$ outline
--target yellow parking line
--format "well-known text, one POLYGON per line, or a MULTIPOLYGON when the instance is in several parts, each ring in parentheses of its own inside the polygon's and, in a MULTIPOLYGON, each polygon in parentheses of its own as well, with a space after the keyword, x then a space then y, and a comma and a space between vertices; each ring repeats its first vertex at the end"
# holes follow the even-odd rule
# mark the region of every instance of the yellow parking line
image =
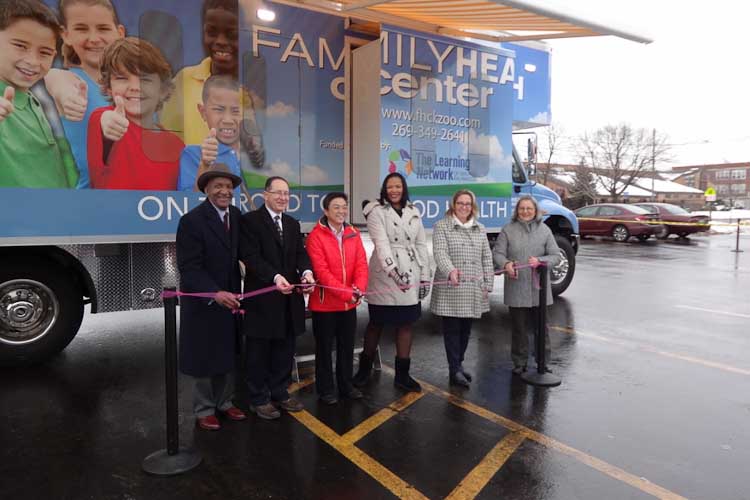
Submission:
POLYGON ((347 432, 341 438, 346 442, 350 444, 354 444, 370 432, 378 427, 397 414, 405 409, 419 399, 424 396, 424 393, 418 393, 410 392, 387 407, 382 409, 375 414, 347 432))
POLYGON ((521 433, 513 432, 504 437, 462 481, 446 498, 446 500, 467 500, 475 498, 508 459, 522 443, 527 438, 521 433))
POLYGON ((596 334, 588 333, 566 327, 550 326, 549 329, 593 339, 629 348, 634 347, 640 350, 679 360, 697 364, 707 367, 741 375, 750 376, 750 370, 736 367, 726 364, 661 350, 655 347, 635 342, 612 338, 596 334))
POLYGON ((311 384, 314 383, 315 379, 314 377, 310 377, 291 384, 287 390, 290 393, 294 393, 311 384))
POLYGON ((679 495, 619 468, 535 431, 484 408, 457 397, 445 391, 420 380, 423 388, 432 393, 441 396, 453 404, 481 417, 505 427, 529 439, 567 455, 613 478, 625 483, 657 498, 668 500, 686 500, 679 495))
POLYGON ((405 499, 426 500, 428 498, 411 485, 400 478, 384 466, 355 446, 345 440, 331 429, 305 410, 301 412, 289 413, 296 419, 321 439, 348 459, 399 498, 405 499))

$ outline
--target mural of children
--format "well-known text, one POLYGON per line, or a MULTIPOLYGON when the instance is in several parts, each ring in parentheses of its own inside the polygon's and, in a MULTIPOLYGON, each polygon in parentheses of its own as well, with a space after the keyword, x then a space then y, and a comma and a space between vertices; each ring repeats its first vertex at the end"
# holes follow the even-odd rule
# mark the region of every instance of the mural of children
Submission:
POLYGON ((102 92, 110 98, 114 105, 97 109, 92 113, 88 127, 88 159, 91 187, 97 189, 162 190, 176 190, 179 165, 179 157, 184 145, 178 136, 161 128, 154 120, 155 114, 169 97, 173 89, 171 68, 159 50, 149 43, 134 37, 128 37, 116 41, 107 48, 101 62, 101 80, 102 92))
POLYGON ((87 128, 90 117, 94 110, 109 104, 99 85, 101 74, 100 67, 102 55, 107 47, 116 40, 124 37, 125 29, 120 23, 112 3, 108 0, 59 0, 59 11, 63 26, 62 37, 63 41, 62 52, 64 65, 70 72, 53 68, 45 79, 46 88, 55 100, 64 130, 72 151, 79 172, 78 189, 90 187, 87 159, 87 128))
POLYGON ((201 144, 210 132, 197 107, 202 100, 202 92, 205 81, 212 75, 228 75, 237 80, 239 63, 238 57, 239 47, 238 28, 239 24, 238 5, 237 0, 204 0, 201 15, 203 29, 202 38, 206 57, 198 65, 182 68, 174 79, 175 91, 166 103, 160 114, 160 121, 165 128, 180 134, 186 144, 201 144))
MULTIPOLYGON (((261 164, 263 160, 262 145, 254 147, 249 153, 241 140, 242 128, 253 122, 254 118, 251 108, 243 109, 244 103, 249 102, 249 98, 235 79, 227 75, 213 75, 207 79, 203 87, 202 104, 198 104, 198 110, 210 131, 200 145, 187 145, 183 151, 180 160, 180 170, 178 180, 178 189, 186 191, 198 191, 195 180, 215 162, 223 163, 228 166, 233 174, 243 177, 242 169, 248 170, 247 166, 261 164)), ((240 189, 245 190, 244 184, 235 190, 235 200, 240 201, 240 189)))
POLYGON ((202 104, 198 104, 197 108, 209 131, 200 145, 187 145, 181 154, 178 182, 178 190, 199 191, 195 180, 216 161, 226 164, 234 175, 241 176, 240 159, 240 124, 242 117, 240 98, 240 86, 236 79, 227 75, 213 75, 207 79, 203 87, 202 104))
POLYGON ((76 168, 67 168, 60 148, 38 99, 30 92, 30 88, 45 76, 53 64, 60 28, 56 14, 38 0, 3 0, 0 4, 0 187, 67 188, 74 186, 77 180, 76 168))

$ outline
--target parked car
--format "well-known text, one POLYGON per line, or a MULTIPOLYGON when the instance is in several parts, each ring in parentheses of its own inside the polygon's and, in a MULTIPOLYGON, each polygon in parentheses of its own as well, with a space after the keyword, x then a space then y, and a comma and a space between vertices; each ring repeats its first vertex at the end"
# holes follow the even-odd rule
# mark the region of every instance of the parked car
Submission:
POLYGON ((657 227, 655 234, 656 238, 663 239, 668 238, 670 234, 676 234, 683 238, 691 234, 710 230, 710 221, 708 216, 702 215, 693 215, 686 210, 676 205, 665 203, 636 203, 635 205, 643 208, 653 214, 657 214, 666 224, 657 227), (670 223, 681 223, 679 224, 668 224, 670 223))
POLYGON ((658 225, 650 224, 646 221, 659 221, 659 216, 639 207, 627 204, 609 203, 605 204, 596 204, 583 207, 575 211, 579 220, 580 236, 610 236, 619 242, 625 242, 632 236, 644 241, 654 234, 658 225))

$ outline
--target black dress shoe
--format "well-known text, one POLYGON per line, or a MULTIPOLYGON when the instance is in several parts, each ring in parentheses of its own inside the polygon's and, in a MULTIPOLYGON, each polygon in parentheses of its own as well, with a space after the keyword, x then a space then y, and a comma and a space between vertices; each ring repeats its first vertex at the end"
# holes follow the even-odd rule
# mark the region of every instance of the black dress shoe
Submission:
POLYGON ((325 404, 330 405, 335 405, 338 401, 337 397, 333 394, 324 394, 319 396, 319 400, 325 404))
POLYGON ((261 405, 250 405, 249 409, 259 417, 266 420, 272 420, 280 418, 280 413, 271 403, 266 403, 261 405))
POLYGON ((465 388, 469 388, 470 386, 469 380, 465 377, 463 373, 459 371, 451 375, 449 379, 451 385, 455 385, 460 386, 465 388))
POLYGON ((283 401, 274 402, 274 405, 288 412, 299 412, 304 410, 304 405, 298 400, 292 397, 291 397, 283 401))
POLYGON ((342 393, 341 396, 342 398, 351 399, 355 400, 364 398, 363 397, 363 393, 358 389, 354 387, 353 387, 346 393, 342 393))

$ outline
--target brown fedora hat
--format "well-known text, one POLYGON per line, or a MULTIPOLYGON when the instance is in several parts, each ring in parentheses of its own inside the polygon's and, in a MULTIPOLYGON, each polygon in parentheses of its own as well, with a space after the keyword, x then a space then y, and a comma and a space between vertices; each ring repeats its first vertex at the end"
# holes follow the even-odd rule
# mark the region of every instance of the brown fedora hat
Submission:
POLYGON ((240 177, 232 173, 227 165, 223 163, 214 163, 203 173, 201 174, 197 180, 197 185, 201 192, 205 192, 205 187, 210 180, 217 177, 223 177, 231 180, 234 188, 240 185, 242 181, 240 177))

